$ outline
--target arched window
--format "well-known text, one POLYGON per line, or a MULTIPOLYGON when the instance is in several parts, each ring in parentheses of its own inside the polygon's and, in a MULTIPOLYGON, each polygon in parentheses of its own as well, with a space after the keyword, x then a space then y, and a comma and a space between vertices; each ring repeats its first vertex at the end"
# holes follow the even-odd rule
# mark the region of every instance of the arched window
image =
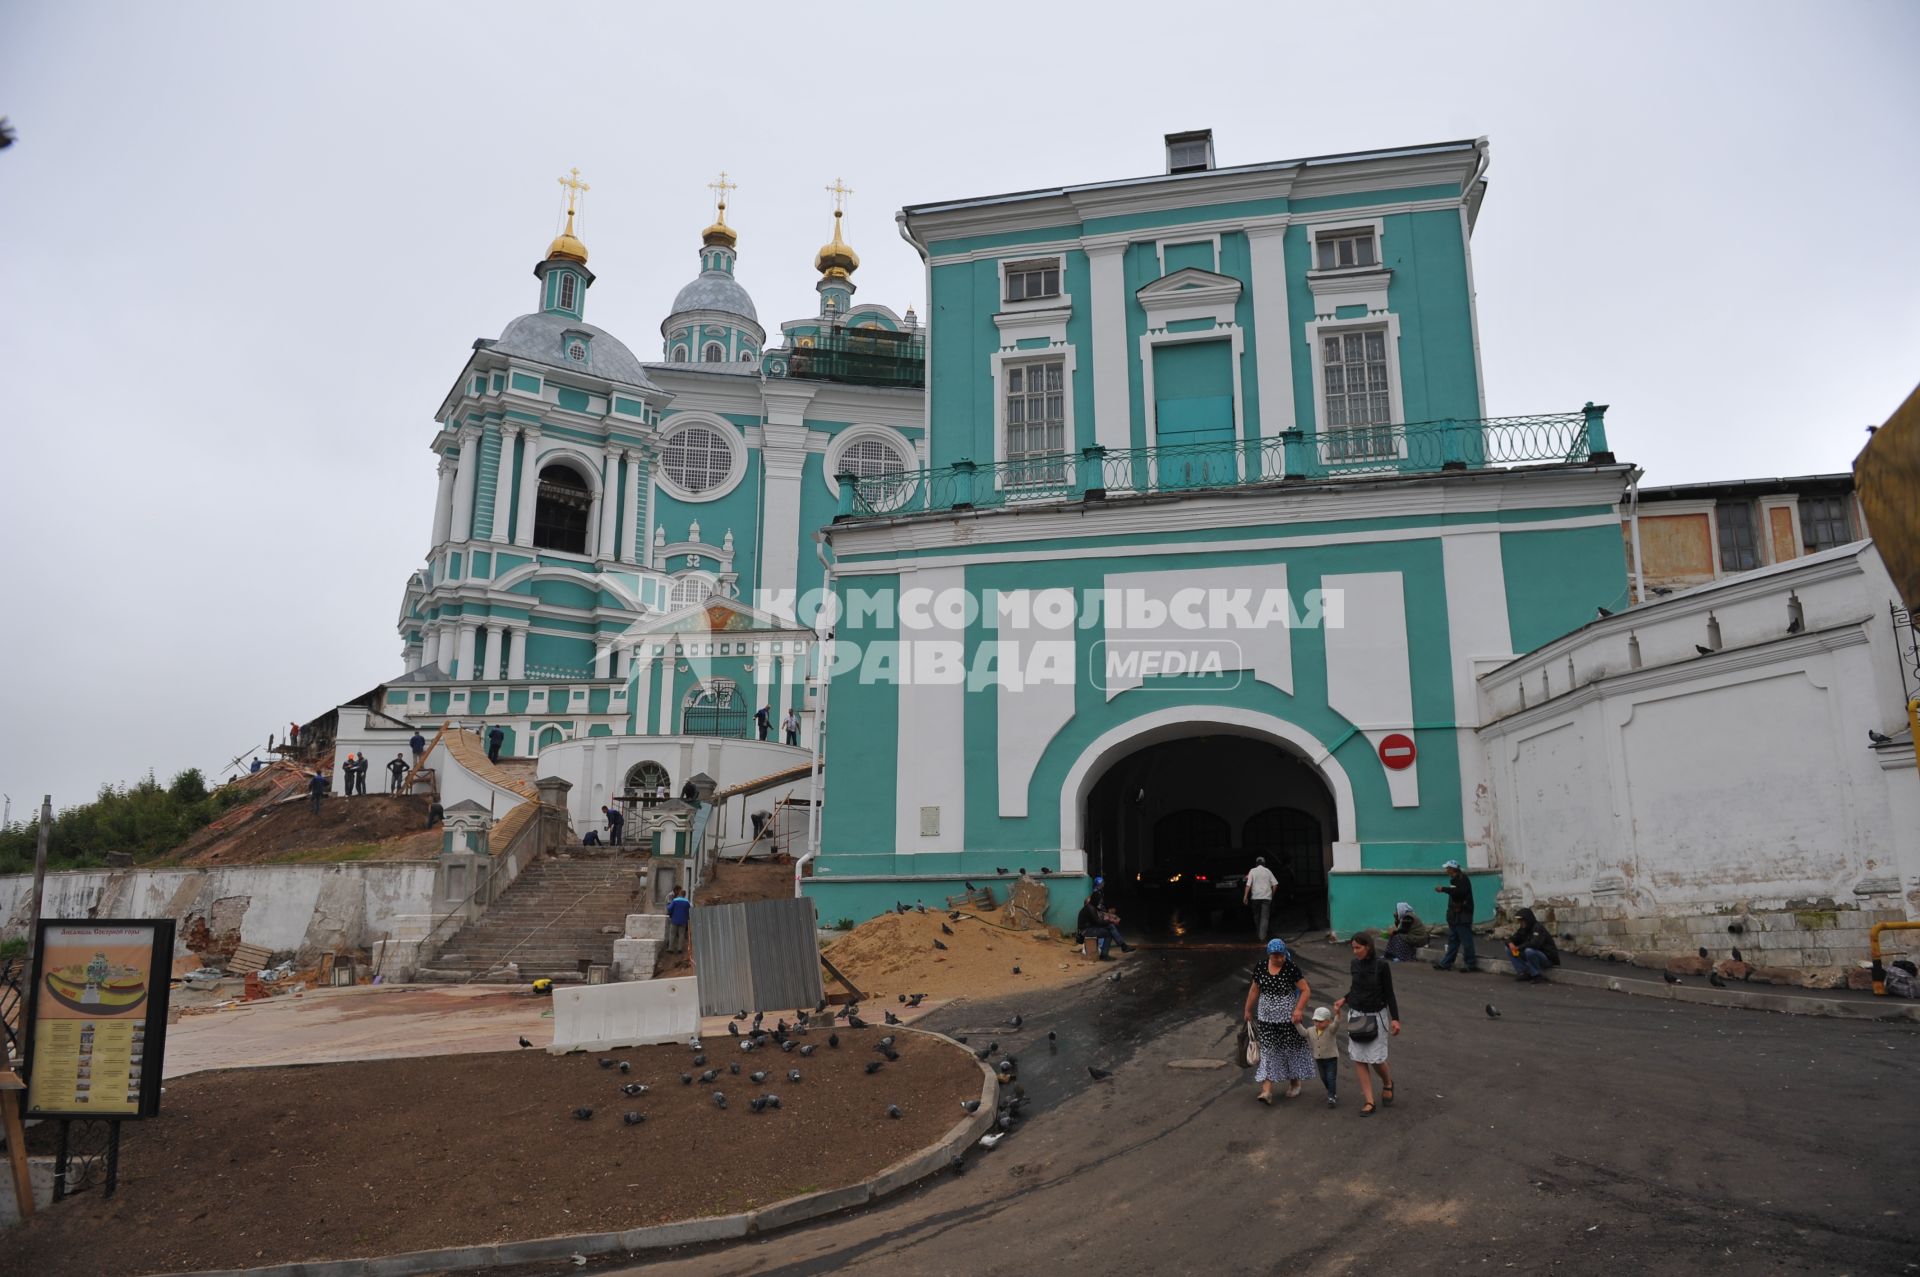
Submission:
POLYGON ((687 493, 701 493, 713 488, 725 480, 731 471, 733 455, 725 439, 714 428, 693 424, 677 432, 665 442, 661 453, 663 469, 671 481, 687 493))
POLYGON ((648 794, 667 789, 671 783, 667 769, 656 761, 648 760, 634 765, 627 772, 623 787, 626 792, 648 794))
POLYGON ((705 577, 688 575, 677 578, 670 597, 669 605, 670 609, 677 609, 694 605, 703 602, 712 596, 714 588, 713 583, 705 577))
POLYGON ((905 461, 893 445, 882 438, 862 438, 849 445, 840 453, 837 469, 861 478, 867 478, 899 473, 906 469, 905 461))
POLYGON ((585 554, 587 549, 587 536, 593 500, 591 489, 577 470, 566 464, 549 464, 540 470, 534 521, 534 542, 536 547, 568 553, 585 554))
POLYGON ((570 310, 575 308, 577 293, 577 278, 570 272, 562 272, 559 290, 559 303, 561 308, 570 310))
POLYGON ((673 346, 669 357, 671 362, 686 362, 688 357, 688 347, 681 345, 673 346))
POLYGON ((725 352, 723 346, 718 342, 706 344, 703 354, 703 361, 716 363, 725 361, 725 352))

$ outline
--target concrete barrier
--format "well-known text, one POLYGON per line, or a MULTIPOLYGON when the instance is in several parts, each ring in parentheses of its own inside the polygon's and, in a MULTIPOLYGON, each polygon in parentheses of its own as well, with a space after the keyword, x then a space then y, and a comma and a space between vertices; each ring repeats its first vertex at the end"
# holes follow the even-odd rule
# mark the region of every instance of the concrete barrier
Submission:
POLYGON ((697 980, 685 978, 648 980, 584 986, 557 986, 554 990, 554 1040, 548 1051, 555 1054, 690 1040, 698 1034, 700 1023, 697 980))

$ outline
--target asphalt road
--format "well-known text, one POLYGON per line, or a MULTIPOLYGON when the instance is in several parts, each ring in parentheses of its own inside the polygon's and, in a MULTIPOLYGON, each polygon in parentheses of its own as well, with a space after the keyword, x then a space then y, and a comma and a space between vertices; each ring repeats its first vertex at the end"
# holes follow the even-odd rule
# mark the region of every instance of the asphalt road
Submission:
MULTIPOLYGON (((1910 1023, 1864 1023, 1697 1007, 1594 990, 1517 985, 1502 977, 1395 967, 1405 1032, 1392 1043, 1398 1097, 1392 1108, 1361 1119, 1349 1064, 1343 1070, 1341 1108, 1327 1109, 1318 1082, 1270 1111, 1254 1103, 1252 1076, 1237 1069, 1175 1070, 1168 1061, 1229 1055, 1250 950, 1146 950, 1115 966, 1122 977, 1011 1004, 964 1004, 938 1012, 926 1025, 1012 1048, 1033 1101, 1029 1118, 995 1150, 975 1152, 969 1170, 875 1206, 772 1236, 647 1262, 530 1269, 655 1277, 702 1275, 1145 1273, 1159 1274, 1532 1273, 1920 1274, 1915 1150, 1920 1147, 1920 1029, 1910 1023), (1091 1082, 1089 1063, 1115 1070, 1112 1081, 1091 1082), (1027 1020, 1019 1034, 997 1025, 1017 1011, 1027 1020)), ((1302 947, 1316 999, 1345 991, 1345 946, 1302 947)))

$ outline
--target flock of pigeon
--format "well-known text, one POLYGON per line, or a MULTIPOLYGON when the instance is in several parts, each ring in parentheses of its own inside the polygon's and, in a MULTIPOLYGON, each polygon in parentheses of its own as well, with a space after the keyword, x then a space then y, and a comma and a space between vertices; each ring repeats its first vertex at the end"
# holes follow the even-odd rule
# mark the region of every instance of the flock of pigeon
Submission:
MULTIPOLYGON (((804 1059, 812 1057, 822 1044, 799 1039, 824 1030, 824 1044, 830 1052, 841 1049, 840 1024, 854 1031, 875 1026, 861 1017, 859 1003, 850 1003, 829 1015, 824 999, 812 1011, 796 1010, 792 1024, 780 1017, 771 1029, 764 1026, 765 1013, 740 1011, 727 1023, 727 1033, 743 1057, 772 1049, 804 1059)), ((745 1102, 749 1111, 758 1114, 782 1108, 781 1095, 767 1087, 775 1083, 776 1067, 749 1067, 736 1057, 723 1066, 709 1065, 706 1045, 697 1037, 688 1042, 691 1071, 679 1073, 680 1085, 723 1086, 722 1078, 744 1078, 744 1084, 760 1091, 745 1102)), ((991 1064, 1005 1093, 999 1101, 994 1130, 1003 1134, 1011 1131, 1030 1098, 1018 1081, 1019 1060, 1012 1053, 1003 1053, 997 1040, 973 1051, 977 1059, 991 1064)), ((887 1033, 875 1040, 873 1050, 880 1058, 865 1063, 863 1073, 871 1077, 902 1058, 897 1034, 887 1033)), ((617 1085, 619 1094, 632 1101, 649 1094, 649 1085, 628 1080, 617 1085)), ((625 1076, 632 1073, 631 1061, 599 1056, 599 1068, 625 1076)), ((709 1098, 714 1109, 727 1110, 730 1101, 725 1089, 713 1089, 709 1098)), ((620 1115, 624 1125, 635 1126, 647 1121, 644 1113, 629 1108, 620 1115)), ((803 1082, 803 1069, 790 1064, 784 1071, 785 1082, 794 1086, 803 1082)), ((927 994, 899 994, 899 1002, 908 1009, 919 1007, 927 994)), ((571 1110, 574 1120, 591 1121, 596 1108, 583 1104, 571 1110)), ((896 1121, 906 1115, 898 1103, 887 1103, 883 1110, 885 1117, 896 1121)), ((977 1114, 982 1102, 976 1098, 961 1101, 960 1106, 966 1114, 977 1114)), ((1095 1082, 1111 1079, 1111 1072, 1089 1065, 1088 1073, 1095 1082)), ((892 1009, 883 1008, 884 1027, 903 1023, 892 1009)), ((956 1154, 949 1165, 955 1175, 964 1171, 964 1155, 956 1154)), ((1017 1013, 1003 1024, 1018 1033, 1025 1019, 1017 1013)), ((1057 1051, 1057 1032, 1047 1031, 1048 1052, 1057 1051)), ((517 1040, 523 1050, 533 1044, 523 1036, 517 1040)), ((956 1036, 958 1043, 969 1044, 967 1036, 956 1036)))

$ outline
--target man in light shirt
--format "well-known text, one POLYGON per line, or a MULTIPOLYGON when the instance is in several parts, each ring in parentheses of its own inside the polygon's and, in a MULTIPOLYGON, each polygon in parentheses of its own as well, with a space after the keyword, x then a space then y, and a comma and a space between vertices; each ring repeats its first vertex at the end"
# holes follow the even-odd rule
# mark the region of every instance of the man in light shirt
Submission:
POLYGON ((1269 938, 1272 906, 1277 880, 1274 874, 1265 867, 1264 857, 1257 857, 1254 868, 1247 874, 1243 890, 1243 904, 1252 903, 1257 915, 1257 940, 1264 943, 1269 938))

